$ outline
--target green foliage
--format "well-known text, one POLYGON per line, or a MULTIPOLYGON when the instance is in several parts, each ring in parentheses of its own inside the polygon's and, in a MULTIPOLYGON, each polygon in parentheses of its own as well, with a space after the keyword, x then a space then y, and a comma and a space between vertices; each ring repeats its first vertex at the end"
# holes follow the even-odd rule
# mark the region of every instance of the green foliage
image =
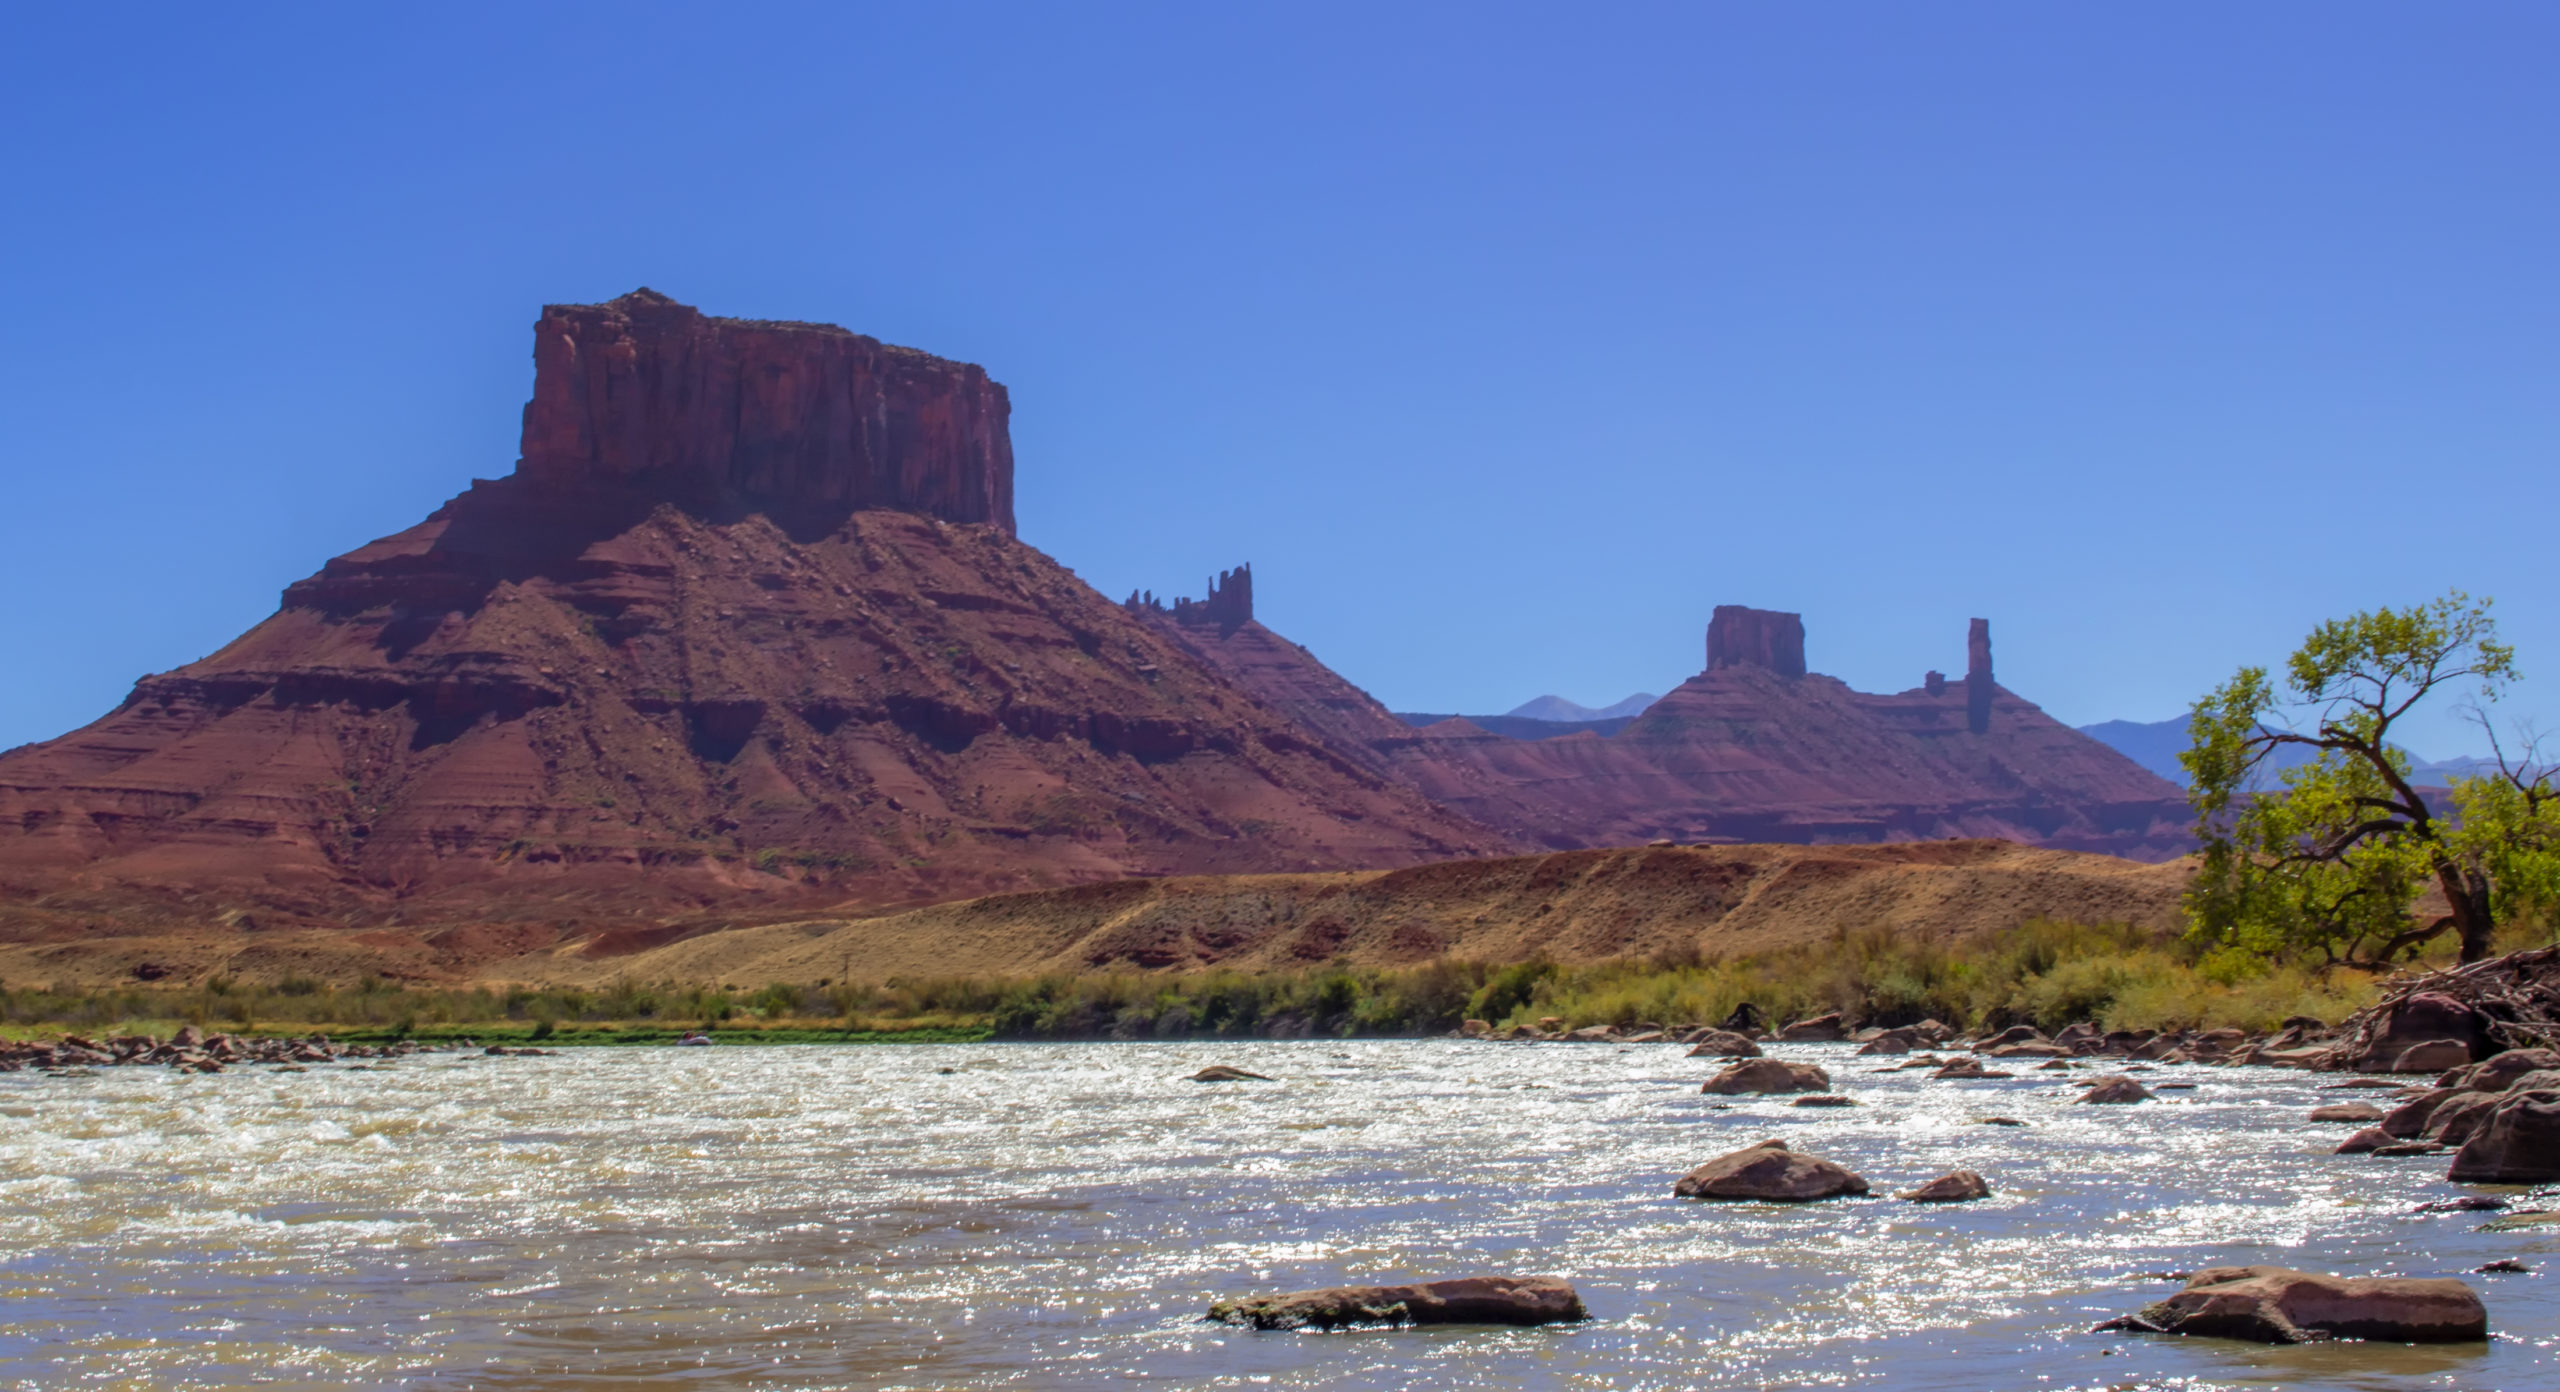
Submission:
POLYGON ((2273 959, 2306 952, 2326 961, 2377 966, 2409 953, 2447 927, 2457 933, 2466 962, 2485 955, 2503 908, 2551 904, 2559 881, 2547 778, 2520 769, 2504 780, 2455 779, 2452 809, 2433 808, 2411 782, 2408 755, 2391 741, 2394 724, 2438 692, 2462 692, 2492 703, 2515 675, 2513 649, 2497 641, 2489 603, 2455 593, 2406 610, 2380 609, 2321 624, 2287 660, 2281 692, 2263 667, 2246 667, 2197 703, 2190 717, 2190 749, 2180 757, 2191 778, 2202 864, 2186 899, 2193 933, 2201 940, 2273 959), (2442 893, 2450 910, 2442 920, 2420 924, 2412 906, 2430 886, 2442 893), (2276 753, 2306 751, 2311 760, 2266 778, 2276 753))
POLYGON ((2293 1014, 2339 1019, 2370 995, 2371 980, 2163 932, 2113 925, 2031 922, 2004 933, 1963 940, 1917 938, 1879 930, 1846 932, 1784 951, 1712 960, 1693 950, 1569 966, 1543 961, 1499 965, 1446 959, 1390 969, 1331 964, 1297 971, 1116 972, 1024 978, 940 977, 802 985, 774 982, 746 996, 712 984, 618 981, 602 990, 571 987, 416 987, 374 979, 343 987, 316 981, 223 981, 222 989, 137 984, 101 991, 0 989, 0 1030, 171 1033, 177 1020, 247 1020, 269 1035, 324 1033, 341 1040, 540 1040, 554 1046, 659 1042, 704 1025, 726 1040, 819 1041, 1407 1036, 1446 1033, 1471 1017, 1505 1028, 1557 1016, 1569 1026, 1718 1024, 1746 1001, 1774 1021, 1839 1010, 1859 1024, 1898 1025, 1933 1017, 1964 1029, 2028 1022, 2050 1030, 2083 1019, 2111 1028, 2270 1027, 2293 1014))
POLYGON ((2560 792, 2554 792, 2548 768, 2526 767, 2502 777, 2456 778, 2452 789, 2459 825, 2453 837, 2459 853, 2481 865, 2492 887, 2494 911, 2500 923, 2530 925, 2546 936, 2560 934, 2560 792))

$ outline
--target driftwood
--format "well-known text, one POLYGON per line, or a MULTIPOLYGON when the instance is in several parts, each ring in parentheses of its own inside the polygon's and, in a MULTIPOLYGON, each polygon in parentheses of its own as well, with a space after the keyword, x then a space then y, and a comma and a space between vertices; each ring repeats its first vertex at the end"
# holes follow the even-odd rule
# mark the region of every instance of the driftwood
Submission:
POLYGON ((2560 1047, 2560 945, 2525 950, 2463 966, 2393 979, 2375 1003, 2357 1012, 2341 1025, 2341 1038, 2331 1057, 2341 1060, 2359 1058, 2369 1051, 2386 1027, 2394 1007, 2411 996, 2426 992, 2448 996, 2478 1010, 2487 1020, 2490 1037, 2503 1048, 2560 1047))

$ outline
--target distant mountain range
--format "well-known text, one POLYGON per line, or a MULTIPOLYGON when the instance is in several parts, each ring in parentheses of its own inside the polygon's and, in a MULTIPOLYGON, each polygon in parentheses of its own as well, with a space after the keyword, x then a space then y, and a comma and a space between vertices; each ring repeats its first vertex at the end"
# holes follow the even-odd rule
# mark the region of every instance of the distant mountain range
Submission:
MULTIPOLYGON (((2079 728, 2080 732, 2104 743, 2156 774, 2184 787, 2188 781, 2178 756, 2189 747, 2186 716, 2155 722, 2113 720, 2079 728)), ((2464 757, 2431 762, 2412 754, 2413 770, 2428 785, 2443 785, 2456 776, 2484 776, 2498 772, 2495 759, 2464 757)), ((2275 770, 2311 763, 2311 751, 2297 747, 2280 748, 2270 767, 2275 770)))
POLYGON ((1639 692, 1606 707, 1590 708, 1556 695, 1543 695, 1521 705, 1506 713, 1510 717, 1544 721, 1581 723, 1631 717, 1640 714, 1660 698, 1653 694, 1639 692))

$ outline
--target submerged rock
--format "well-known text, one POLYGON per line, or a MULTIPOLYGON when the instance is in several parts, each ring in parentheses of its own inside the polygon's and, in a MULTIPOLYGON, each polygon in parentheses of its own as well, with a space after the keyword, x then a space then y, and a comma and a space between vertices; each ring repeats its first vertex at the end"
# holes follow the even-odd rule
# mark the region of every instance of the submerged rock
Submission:
POLYGON ((1350 1286, 1213 1302, 1207 1319, 1265 1330, 1310 1328, 1325 1329, 1364 1324, 1412 1325, 1485 1324, 1524 1326, 1585 1320, 1589 1315, 1573 1286, 1559 1277, 1472 1277, 1406 1285, 1350 1286))
POLYGON ((1674 1186, 1675 1196, 1716 1200, 1759 1200, 1799 1202, 1869 1193, 1868 1181, 1842 1166, 1787 1149, 1783 1141, 1774 1139, 1711 1160, 1683 1176, 1674 1186))
POLYGON ((2221 1337, 2282 1344, 2346 1338, 2408 1342, 2468 1342, 2487 1339, 2486 1309, 2468 1284, 2450 1278, 2336 1277, 2271 1266, 2218 1267, 2195 1273, 2183 1292, 2147 1306, 2136 1315, 2109 1321, 2097 1328, 2221 1337))
POLYGON ((1799 1096, 1792 1100, 1791 1105, 1798 1108, 1849 1107, 1858 1105, 1854 1099, 1843 1095, 1818 1093, 1799 1096))
POLYGON ((1728 1095, 1751 1093, 1822 1092, 1829 1090, 1831 1080, 1819 1066, 1759 1057, 1731 1065, 1703 1085, 1701 1092, 1728 1095))
POLYGON ((1270 1077, 1223 1065, 1212 1065, 1190 1076, 1187 1080, 1201 1083, 1241 1081, 1272 1081, 1270 1077))
POLYGON ((2473 1195, 2450 1200, 2436 1201, 2419 1204, 2411 1211, 2421 1213, 2500 1211, 2511 1207, 2511 1201, 2505 1198, 2473 1195))
POLYGON ((1988 1197, 1992 1191, 1979 1174, 1970 1170, 1958 1169, 1933 1179, 1922 1185, 1896 1196, 1906 1201, 1928 1203, 1965 1202, 1988 1197))

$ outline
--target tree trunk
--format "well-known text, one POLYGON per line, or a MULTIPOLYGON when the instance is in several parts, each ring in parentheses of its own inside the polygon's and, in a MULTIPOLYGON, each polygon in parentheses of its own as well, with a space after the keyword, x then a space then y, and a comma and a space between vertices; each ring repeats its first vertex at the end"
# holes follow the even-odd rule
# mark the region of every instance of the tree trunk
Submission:
POLYGON ((2489 887, 2485 875, 2456 864, 2439 866, 2439 884, 2447 899, 2450 911, 2449 915, 2460 939, 2460 962, 2467 965, 2490 956, 2496 925, 2492 916, 2489 887))

